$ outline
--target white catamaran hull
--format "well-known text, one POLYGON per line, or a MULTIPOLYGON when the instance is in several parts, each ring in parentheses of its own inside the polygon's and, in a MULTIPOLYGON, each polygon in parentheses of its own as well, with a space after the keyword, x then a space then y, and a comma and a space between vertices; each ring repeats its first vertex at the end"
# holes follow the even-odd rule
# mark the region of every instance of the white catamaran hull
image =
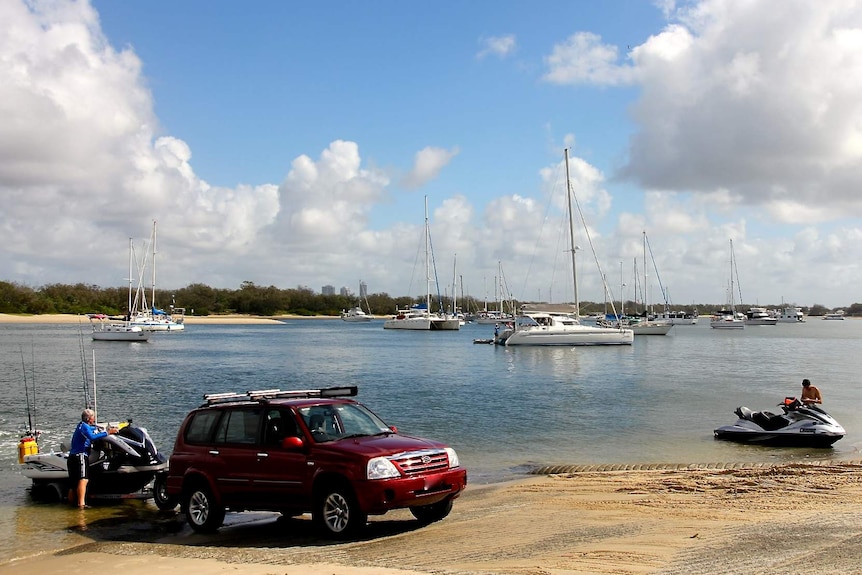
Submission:
POLYGON ((595 345, 632 345, 635 333, 630 329, 622 329, 604 328, 581 325, 567 326, 563 329, 556 329, 546 326, 526 326, 510 334, 505 340, 505 345, 509 346, 518 345, 545 346, 559 345, 572 346, 595 345))

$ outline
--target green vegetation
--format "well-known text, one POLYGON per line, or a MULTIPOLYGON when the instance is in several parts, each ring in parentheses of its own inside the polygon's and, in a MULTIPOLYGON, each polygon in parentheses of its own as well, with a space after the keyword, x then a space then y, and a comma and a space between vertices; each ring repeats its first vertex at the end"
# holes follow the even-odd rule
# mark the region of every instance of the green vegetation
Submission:
MULTIPOLYGON (((158 307, 169 310, 171 305, 185 308, 187 315, 247 314, 258 316, 298 315, 305 316, 337 316, 343 310, 358 304, 358 298, 338 295, 321 295, 306 287, 283 289, 274 286, 262 287, 246 280, 238 289, 219 289, 200 284, 192 284, 176 290, 156 290, 156 302, 158 307)), ((128 288, 107 288, 79 283, 74 285, 52 284, 34 288, 0 280, 0 313, 15 314, 69 314, 102 313, 110 315, 125 315, 128 299, 128 288)), ((385 293, 367 295, 372 314, 387 315, 400 308, 422 301, 408 296, 392 297, 385 293)), ((855 303, 846 308, 831 309, 818 304, 802 309, 806 315, 819 316, 831 311, 843 309, 848 316, 862 316, 862 304, 855 303)), ((721 309, 722 305, 699 304, 683 306, 673 306, 673 310, 709 314, 721 309)), ((470 296, 458 301, 458 307, 467 312, 475 312, 485 307, 485 303, 470 296)), ((605 313, 605 303, 581 302, 581 314, 605 313)), ((625 310, 637 309, 635 302, 626 301, 625 310)), ((444 309, 451 306, 451 298, 443 298, 444 309)), ((754 305, 742 304, 737 310, 745 310, 754 305)), ((781 308, 780 304, 761 306, 774 309, 781 308)), ((496 309, 496 303, 489 302, 488 309, 496 309)))

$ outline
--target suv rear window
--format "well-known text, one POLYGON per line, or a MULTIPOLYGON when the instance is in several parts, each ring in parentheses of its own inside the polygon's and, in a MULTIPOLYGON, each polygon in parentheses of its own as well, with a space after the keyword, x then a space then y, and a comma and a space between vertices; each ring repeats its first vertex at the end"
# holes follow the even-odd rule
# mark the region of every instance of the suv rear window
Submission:
POLYGON ((221 412, 217 410, 209 410, 205 411, 199 411, 193 415, 193 419, 189 424, 185 436, 186 443, 194 444, 202 444, 210 441, 214 427, 220 416, 221 412))
POLYGON ((239 409, 227 410, 224 416, 219 423, 214 439, 214 443, 218 444, 222 443, 231 444, 256 444, 259 431, 262 411, 259 407, 253 409, 239 409))

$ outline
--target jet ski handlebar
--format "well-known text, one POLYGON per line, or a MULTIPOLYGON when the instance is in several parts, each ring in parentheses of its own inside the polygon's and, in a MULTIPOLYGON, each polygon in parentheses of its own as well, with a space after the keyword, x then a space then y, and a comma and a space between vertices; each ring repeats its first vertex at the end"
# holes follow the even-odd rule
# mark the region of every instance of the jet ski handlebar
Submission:
POLYGON ((782 403, 777 405, 781 407, 786 411, 793 411, 801 407, 803 407, 803 403, 799 399, 795 397, 785 397, 782 403))

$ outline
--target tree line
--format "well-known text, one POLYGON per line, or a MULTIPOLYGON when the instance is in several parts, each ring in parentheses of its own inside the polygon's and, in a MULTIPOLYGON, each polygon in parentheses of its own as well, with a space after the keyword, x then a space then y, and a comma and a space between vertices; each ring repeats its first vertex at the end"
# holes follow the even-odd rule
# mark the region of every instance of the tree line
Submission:
MULTIPOLYGON (((170 312, 173 306, 184 308, 187 315, 247 314, 257 316, 297 315, 302 316, 338 316, 344 310, 361 304, 357 296, 319 294, 307 287, 284 289, 273 286, 259 286, 247 280, 237 289, 215 288, 202 284, 192 284, 176 290, 155 289, 155 302, 150 302, 151 290, 146 293, 148 303, 170 312)), ((97 285, 79 284, 49 284, 36 288, 0 280, 0 313, 13 314, 74 314, 101 313, 109 315, 125 315, 128 310, 128 287, 103 288, 97 285)), ((385 293, 367 295, 367 301, 361 302, 363 309, 377 315, 391 315, 397 309, 423 302, 425 298, 416 298, 408 296, 393 297, 385 293)), ((805 314, 816 316, 831 312, 842 310, 849 316, 862 316, 862 303, 854 303, 848 307, 831 309, 819 304, 801 308, 805 314)), ((456 301, 459 310, 468 313, 497 308, 498 304, 479 300, 468 295, 456 301)), ((721 309, 723 305, 703 304, 674 306, 672 310, 690 313, 711 314, 721 309)), ((580 303, 580 312, 585 315, 610 311, 604 302, 587 302, 580 303)), ((452 310, 452 298, 442 297, 432 305, 436 309, 452 310)), ((623 309, 636 309, 638 303, 626 301, 623 309)), ((744 310, 751 306, 743 304, 736 309, 744 310)), ((759 306, 775 309, 783 306, 759 306)), ((522 302, 513 302, 516 309, 522 302)), ((661 306, 652 306, 659 312, 661 306)), ((620 302, 615 302, 619 311, 620 302)))

